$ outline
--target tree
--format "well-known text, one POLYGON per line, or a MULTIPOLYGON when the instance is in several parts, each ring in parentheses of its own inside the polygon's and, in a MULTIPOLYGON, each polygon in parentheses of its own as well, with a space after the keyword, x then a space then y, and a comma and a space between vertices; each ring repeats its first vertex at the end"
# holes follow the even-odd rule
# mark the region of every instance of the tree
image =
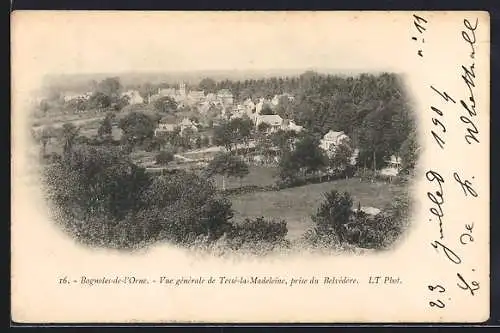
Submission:
POLYGON ((236 143, 235 137, 233 129, 228 121, 224 121, 214 128, 214 132, 213 141, 215 145, 224 147, 228 153, 232 151, 236 143))
POLYGON ((68 156, 72 151, 73 146, 77 137, 78 137, 79 133, 79 128, 77 128, 74 124, 70 123, 65 123, 62 127, 60 134, 60 140, 62 141, 63 145, 63 152, 65 156, 68 156))
POLYGON ((204 171, 206 176, 211 177, 217 174, 222 175, 222 187, 225 191, 225 183, 224 176, 229 177, 242 178, 249 173, 248 165, 239 158, 229 153, 218 153, 210 162, 204 171))
POLYGON ((403 143, 401 147, 400 154, 402 162, 401 171, 406 174, 410 174, 414 171, 418 158, 419 145, 418 144, 416 131, 412 131, 405 141, 403 143))
POLYGON ((118 77, 110 77, 105 79, 98 83, 97 88, 97 92, 107 96, 111 99, 116 99, 119 97, 120 91, 122 88, 122 86, 118 77))
POLYGON ((198 86, 199 86, 199 89, 205 91, 205 93, 215 93, 217 88, 217 84, 216 83, 213 79, 209 78, 205 78, 201 80, 198 86))
POLYGON ((343 171, 347 168, 350 163, 351 158, 353 154, 353 150, 351 148, 346 142, 342 142, 342 143, 335 147, 329 159, 329 166, 334 170, 339 171, 343 171))
POLYGON ((175 100, 168 96, 163 96, 165 97, 161 97, 156 100, 155 99, 154 105, 155 109, 159 112, 166 113, 173 113, 177 110, 178 106, 177 102, 175 100))
POLYGON ((195 139, 195 131, 190 127, 186 127, 181 133, 182 145, 184 148, 191 149, 195 139))
POLYGON ((42 130, 34 131, 33 133, 34 139, 40 143, 41 145, 42 152, 42 156, 46 156, 46 149, 47 145, 50 141, 50 140, 56 136, 56 132, 54 128, 51 126, 46 126, 41 129, 42 130))
POLYGON ((244 116, 244 117, 232 119, 229 124, 233 139, 236 144, 244 144, 248 148, 249 141, 251 137, 254 124, 252 120, 248 116, 244 116))
POLYGON ((210 140, 208 136, 202 136, 201 139, 201 146, 204 147, 208 147, 210 144, 210 140))
POLYGON ((126 116, 119 121, 119 128, 123 131, 122 137, 122 141, 129 143, 133 146, 137 144, 141 144, 147 139, 151 139, 154 135, 154 131, 156 127, 156 124, 153 119, 145 114, 138 112, 131 112, 126 116))
POLYGON ((285 151, 282 155, 279 161, 278 170, 278 174, 281 181, 285 184, 290 185, 294 183, 300 170, 300 165, 293 153, 289 151, 285 151))
POLYGON ((305 135, 297 141, 295 149, 293 152, 292 157, 301 168, 307 173, 314 172, 318 171, 327 165, 327 159, 323 151, 319 146, 319 140, 310 135, 305 135))
MULTIPOLYGON (((270 162, 271 153, 273 150, 273 144, 271 138, 267 135, 265 131, 264 132, 258 131, 256 135, 256 151, 265 159, 266 163, 270 162)), ((264 124, 266 123, 261 123, 264 124)))
POLYGON ((276 148, 280 151, 283 152, 289 150, 293 150, 295 142, 298 136, 296 132, 294 131, 287 131, 279 129, 278 131, 272 133, 270 136, 271 141, 276 148))
POLYGON ((290 101, 288 96, 284 95, 279 98, 279 102, 276 109, 276 114, 281 116, 284 119, 293 119, 294 117, 294 107, 293 102, 290 101))
POLYGON ((315 224, 315 232, 319 234, 328 235, 335 235, 341 243, 346 240, 346 231, 345 226, 349 221, 352 211, 353 200, 348 192, 341 193, 335 190, 333 190, 324 194, 324 201, 322 202, 315 215, 312 216, 312 219, 315 224))
POLYGON ((148 204, 140 211, 150 228, 155 231, 158 239, 166 239, 178 243, 190 244, 198 235, 206 235, 210 241, 220 238, 224 232, 230 230, 231 225, 230 220, 233 215, 230 200, 218 197, 215 189, 211 182, 192 173, 179 172, 168 176, 159 176, 154 178, 151 184, 142 195, 142 202, 148 204))
POLYGON ((41 111, 43 115, 46 115, 48 111, 50 108, 50 106, 47 100, 45 99, 44 99, 40 102, 39 106, 39 110, 41 111))
POLYGON ((92 94, 89 99, 87 104, 89 108, 102 109, 104 109, 110 107, 112 103, 112 100, 110 96, 103 93, 99 91, 97 91, 92 94))
POLYGON ((265 133, 270 129, 270 125, 268 123, 262 122, 257 126, 257 128, 258 132, 265 133))
POLYGON ((139 87, 138 90, 139 93, 142 98, 149 104, 150 100, 150 97, 156 93, 156 88, 151 85, 151 83, 147 82, 139 87))
POLYGON ((372 112, 366 116, 362 124, 359 135, 360 157, 366 164, 371 162, 372 167, 374 172, 384 164, 384 157, 388 156, 390 150, 388 137, 390 136, 391 126, 389 118, 390 117, 389 110, 379 106, 377 110, 372 112))
POLYGON ((89 108, 89 104, 85 99, 81 98, 74 98, 76 99, 72 99, 67 102, 68 106, 76 111, 78 111, 80 112, 85 110, 89 108))
POLYGON ((174 160, 174 155, 172 152, 166 151, 160 151, 156 156, 156 164, 165 165, 174 160))
POLYGON ((274 115, 275 113, 272 109, 270 105, 268 103, 264 103, 260 112, 261 115, 274 115))
POLYGON ((139 204, 138 196, 142 185, 148 185, 148 179, 144 169, 136 167, 117 147, 103 147, 79 145, 67 155, 64 163, 57 164, 50 168, 48 174, 49 178, 47 182, 49 184, 51 197, 67 213, 76 219, 68 223, 78 223, 88 215, 94 214, 111 218, 122 218, 139 204))
POLYGON ((119 111, 123 109, 125 107, 130 104, 130 97, 126 95, 125 95, 116 99, 116 100, 117 101, 112 104, 114 108, 115 111, 119 111))
POLYGON ((115 118, 116 117, 114 113, 109 112, 102 121, 98 129, 98 133, 97 134, 98 138, 108 141, 112 138, 112 123, 115 118))

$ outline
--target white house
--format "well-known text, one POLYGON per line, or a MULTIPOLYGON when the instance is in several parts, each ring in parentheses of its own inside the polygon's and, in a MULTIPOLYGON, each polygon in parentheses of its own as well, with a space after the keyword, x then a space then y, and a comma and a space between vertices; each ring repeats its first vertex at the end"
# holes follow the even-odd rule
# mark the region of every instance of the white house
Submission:
POLYGON ((207 101, 199 103, 197 108, 200 113, 203 114, 208 112, 211 106, 210 102, 207 101))
POLYGON ((320 141, 320 147, 327 152, 335 149, 335 147, 339 145, 346 140, 349 140, 349 137, 342 131, 338 132, 330 130, 320 141))
POLYGON ((123 93, 122 96, 127 96, 129 99, 129 104, 140 104, 144 103, 144 99, 141 96, 138 91, 134 90, 130 90, 123 93))
POLYGON ((160 123, 156 129, 154 135, 157 136, 165 133, 174 132, 177 126, 174 124, 164 123, 160 123))
POLYGON ((380 174, 387 176, 396 176, 398 175, 401 168, 401 163, 402 165, 401 159, 400 157, 393 155, 391 157, 386 160, 387 165, 388 166, 380 170, 380 174))
POLYGON ((257 130, 259 128, 258 127, 261 123, 265 123, 269 125, 269 129, 268 132, 272 132, 277 131, 277 130, 282 128, 283 124, 283 119, 278 115, 259 115, 255 116, 255 125, 257 130))
POLYGON ((353 154, 351 156, 350 160, 350 164, 354 166, 355 164, 356 166, 359 155, 359 149, 355 148, 357 149, 354 149, 353 154))
POLYGON ((80 99, 84 100, 88 100, 92 94, 92 92, 80 93, 70 92, 66 92, 63 97, 64 102, 68 102, 72 100, 80 99))
POLYGON ((398 169, 401 167, 402 162, 400 157, 398 156, 392 155, 386 162, 389 168, 390 167, 398 169))
POLYGON ((180 126, 181 130, 181 134, 188 128, 195 132, 199 131, 198 130, 198 129, 192 121, 187 118, 185 118, 181 121, 180 126))
POLYGON ((280 100, 280 95, 275 95, 271 101, 271 105, 273 106, 277 106, 279 104, 280 100))
POLYGON ((364 206, 360 207, 353 207, 351 210, 355 212, 362 212, 370 216, 374 216, 380 213, 381 211, 380 209, 373 207, 367 206, 364 206))
POLYGON ((193 102, 196 103, 202 102, 205 98, 205 94, 204 91, 199 91, 191 90, 188 95, 188 99, 193 102))
POLYGON ((247 98, 243 103, 243 106, 247 109, 247 113, 251 113, 255 112, 256 108, 256 106, 254 102, 253 102, 251 98, 247 98))
POLYGON ((222 89, 217 92, 217 98, 221 100, 224 105, 228 106, 233 104, 233 94, 227 89, 222 89))
POLYGON ((205 101, 211 102, 216 100, 217 98, 216 94, 212 93, 208 93, 205 98, 207 100, 205 101))
POLYGON ((300 132, 303 130, 303 126, 298 125, 297 126, 293 120, 284 120, 283 122, 282 129, 285 130, 291 131, 300 132))

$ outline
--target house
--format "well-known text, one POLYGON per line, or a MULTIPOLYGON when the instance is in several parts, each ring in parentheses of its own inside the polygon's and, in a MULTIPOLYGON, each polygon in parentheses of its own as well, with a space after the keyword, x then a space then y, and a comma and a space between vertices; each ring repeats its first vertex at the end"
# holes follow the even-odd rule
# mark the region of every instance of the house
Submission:
POLYGON ((79 99, 87 101, 91 96, 92 94, 92 92, 80 93, 72 92, 68 92, 64 94, 63 99, 66 102, 70 102, 68 101, 79 99))
POLYGON ((251 98, 247 98, 243 103, 243 106, 247 109, 247 113, 254 113, 256 109, 256 105, 255 104, 252 100, 251 98))
POLYGON ((179 125, 180 125, 181 133, 182 134, 185 130, 190 129, 195 132, 199 131, 198 130, 198 129, 192 121, 187 118, 184 118, 179 125))
POLYGON ((354 149, 352 156, 351 154, 350 163, 353 167, 354 166, 358 163, 357 162, 359 155, 359 149, 355 148, 357 149, 354 149))
POLYGON ((194 90, 189 92, 187 97, 189 101, 193 103, 194 104, 202 102, 205 100, 205 95, 204 91, 194 91, 194 90))
POLYGON ((265 123, 269 126, 268 133, 276 131, 282 128, 283 124, 283 119, 278 115, 257 115, 254 120, 255 124, 255 128, 258 129, 258 127, 261 123, 265 123))
POLYGON ((213 102, 213 101, 217 100, 217 98, 216 94, 212 93, 208 93, 205 98, 205 100, 209 102, 213 102))
POLYGON ((199 113, 203 114, 208 112, 209 111, 211 106, 210 102, 206 101, 198 104, 197 108, 199 113))
POLYGON ((274 107, 278 105, 280 101, 280 97, 282 96, 279 95, 275 95, 271 101, 271 105, 274 107))
POLYGON ((177 126, 175 124, 163 123, 159 123, 157 129, 156 127, 154 135, 157 136, 162 135, 166 133, 175 132, 177 126))
POLYGON ((388 159, 386 160, 387 166, 392 168, 399 169, 401 166, 402 162, 400 157, 398 156, 393 155, 388 159))
POLYGON ((159 88, 158 91, 157 95, 161 97, 169 96, 172 97, 176 95, 176 89, 174 88, 165 88, 163 89, 159 88))
POLYGON ((380 174, 386 176, 390 176, 390 177, 399 175, 398 174, 401 169, 401 158, 397 156, 393 155, 385 161, 387 165, 386 167, 380 170, 380 174))
POLYGON ((320 147, 324 150, 328 152, 334 150, 336 146, 340 145, 340 144, 346 140, 349 140, 349 137, 342 131, 338 132, 331 130, 320 140, 320 147))
POLYGON ((221 100, 224 105, 228 106, 233 104, 233 94, 227 89, 222 89, 217 92, 217 98, 221 100))
POLYGON ((286 131, 292 131, 299 132, 303 130, 303 127, 299 125, 296 125, 293 120, 284 120, 283 122, 282 129, 286 131))
POLYGON ((144 103, 144 99, 141 96, 138 91, 134 90, 130 90, 123 93, 122 92, 122 96, 127 96, 129 99, 129 104, 142 104, 144 103))
POLYGON ((380 213, 381 211, 380 209, 373 207, 365 206, 359 207, 359 206, 357 207, 353 207, 351 210, 354 212, 362 212, 370 216, 374 216, 380 213))
POLYGON ((232 110, 230 117, 231 118, 241 118, 245 116, 251 116, 251 113, 246 112, 249 111, 243 105, 239 104, 238 105, 233 107, 232 110))
POLYGON ((295 97, 292 95, 288 93, 285 93, 280 96, 285 96, 287 97, 289 102, 291 102, 295 101, 295 97))

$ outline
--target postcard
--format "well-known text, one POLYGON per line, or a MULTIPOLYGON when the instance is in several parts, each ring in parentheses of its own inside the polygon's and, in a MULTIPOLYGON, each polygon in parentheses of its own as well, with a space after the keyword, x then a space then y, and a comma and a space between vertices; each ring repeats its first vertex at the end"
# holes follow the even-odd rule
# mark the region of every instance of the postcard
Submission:
POLYGON ((11 318, 16 323, 412 323, 483 322, 489 318, 489 219, 490 17, 486 11, 332 11, 328 12, 284 11, 125 12, 115 11, 16 11, 11 14, 12 38, 12 127, 11 318))

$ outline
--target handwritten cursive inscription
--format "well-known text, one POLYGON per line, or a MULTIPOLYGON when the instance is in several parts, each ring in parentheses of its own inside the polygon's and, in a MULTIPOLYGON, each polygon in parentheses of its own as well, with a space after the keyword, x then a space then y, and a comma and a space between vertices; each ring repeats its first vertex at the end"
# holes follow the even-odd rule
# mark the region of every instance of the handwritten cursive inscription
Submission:
MULTIPOLYGON (((429 222, 436 222, 439 226, 439 238, 432 236, 430 244, 434 250, 443 260, 443 265, 448 264, 455 268, 451 279, 456 281, 449 286, 441 280, 434 280, 426 284, 428 295, 427 303, 431 308, 443 311, 451 301, 454 288, 461 293, 465 292, 470 296, 475 296, 480 289, 480 283, 474 276, 475 272, 474 261, 470 262, 464 251, 473 248, 478 241, 480 234, 475 232, 473 221, 464 223, 456 235, 449 237, 453 230, 445 232, 447 219, 445 215, 445 192, 448 197, 448 191, 458 191, 471 201, 480 196, 480 191, 476 190, 475 176, 466 177, 461 169, 456 170, 428 170, 425 174, 427 185, 431 187, 427 193, 428 211, 430 215, 429 222), (450 186, 445 189, 445 185, 449 182, 455 184, 450 186), (454 180, 448 180, 451 175, 454 180)), ((467 62, 457 64, 460 82, 465 93, 461 99, 458 93, 436 85, 429 85, 440 103, 433 103, 428 112, 432 123, 430 133, 439 151, 446 150, 446 143, 450 140, 447 136, 451 129, 449 125, 450 119, 446 116, 453 115, 460 126, 459 131, 463 131, 463 141, 459 144, 470 145, 480 144, 480 133, 477 124, 477 120, 480 114, 478 107, 477 84, 479 73, 477 66, 477 34, 479 26, 479 20, 462 19, 463 24, 459 31, 461 38, 460 43, 465 42, 468 50, 468 57, 467 62)), ((413 15, 415 26, 418 22, 422 29, 417 29, 422 36, 426 32, 425 25, 428 21, 419 20, 413 15)), ((461 210, 459 206, 452 209, 461 210)))
MULTIPOLYGON (((462 181, 458 173, 456 171, 454 174, 453 172, 454 179, 460 184, 465 196, 468 196, 469 194, 473 197, 477 197, 479 195, 478 194, 474 189, 472 186, 472 185, 471 181, 467 180, 462 181)), ((474 177, 471 178, 474 179, 474 177)))
POLYGON ((475 70, 475 62, 474 62, 476 51, 475 47, 476 41, 476 37, 475 32, 478 27, 478 18, 473 26, 468 19, 464 19, 464 25, 466 30, 462 31, 462 38, 470 47, 471 51, 469 56, 473 61, 468 66, 462 65, 461 68, 462 73, 461 77, 467 88, 468 92, 468 102, 460 99, 460 103, 467 114, 460 116, 461 122, 465 124, 466 129, 465 140, 468 144, 479 143, 478 137, 479 133, 478 129, 474 122, 473 118, 477 116, 476 103, 474 92, 476 75, 475 70))
MULTIPOLYGON (((442 207, 445 201, 444 198, 443 186, 444 180, 440 174, 432 170, 426 171, 426 177, 429 182, 433 182, 437 183, 438 190, 433 192, 427 192, 428 199, 433 203, 433 207, 429 209, 430 213, 436 217, 437 217, 439 226, 440 238, 443 239, 444 237, 443 226, 443 222, 444 212, 442 207)), ((432 219, 428 220, 432 222, 432 219)))

